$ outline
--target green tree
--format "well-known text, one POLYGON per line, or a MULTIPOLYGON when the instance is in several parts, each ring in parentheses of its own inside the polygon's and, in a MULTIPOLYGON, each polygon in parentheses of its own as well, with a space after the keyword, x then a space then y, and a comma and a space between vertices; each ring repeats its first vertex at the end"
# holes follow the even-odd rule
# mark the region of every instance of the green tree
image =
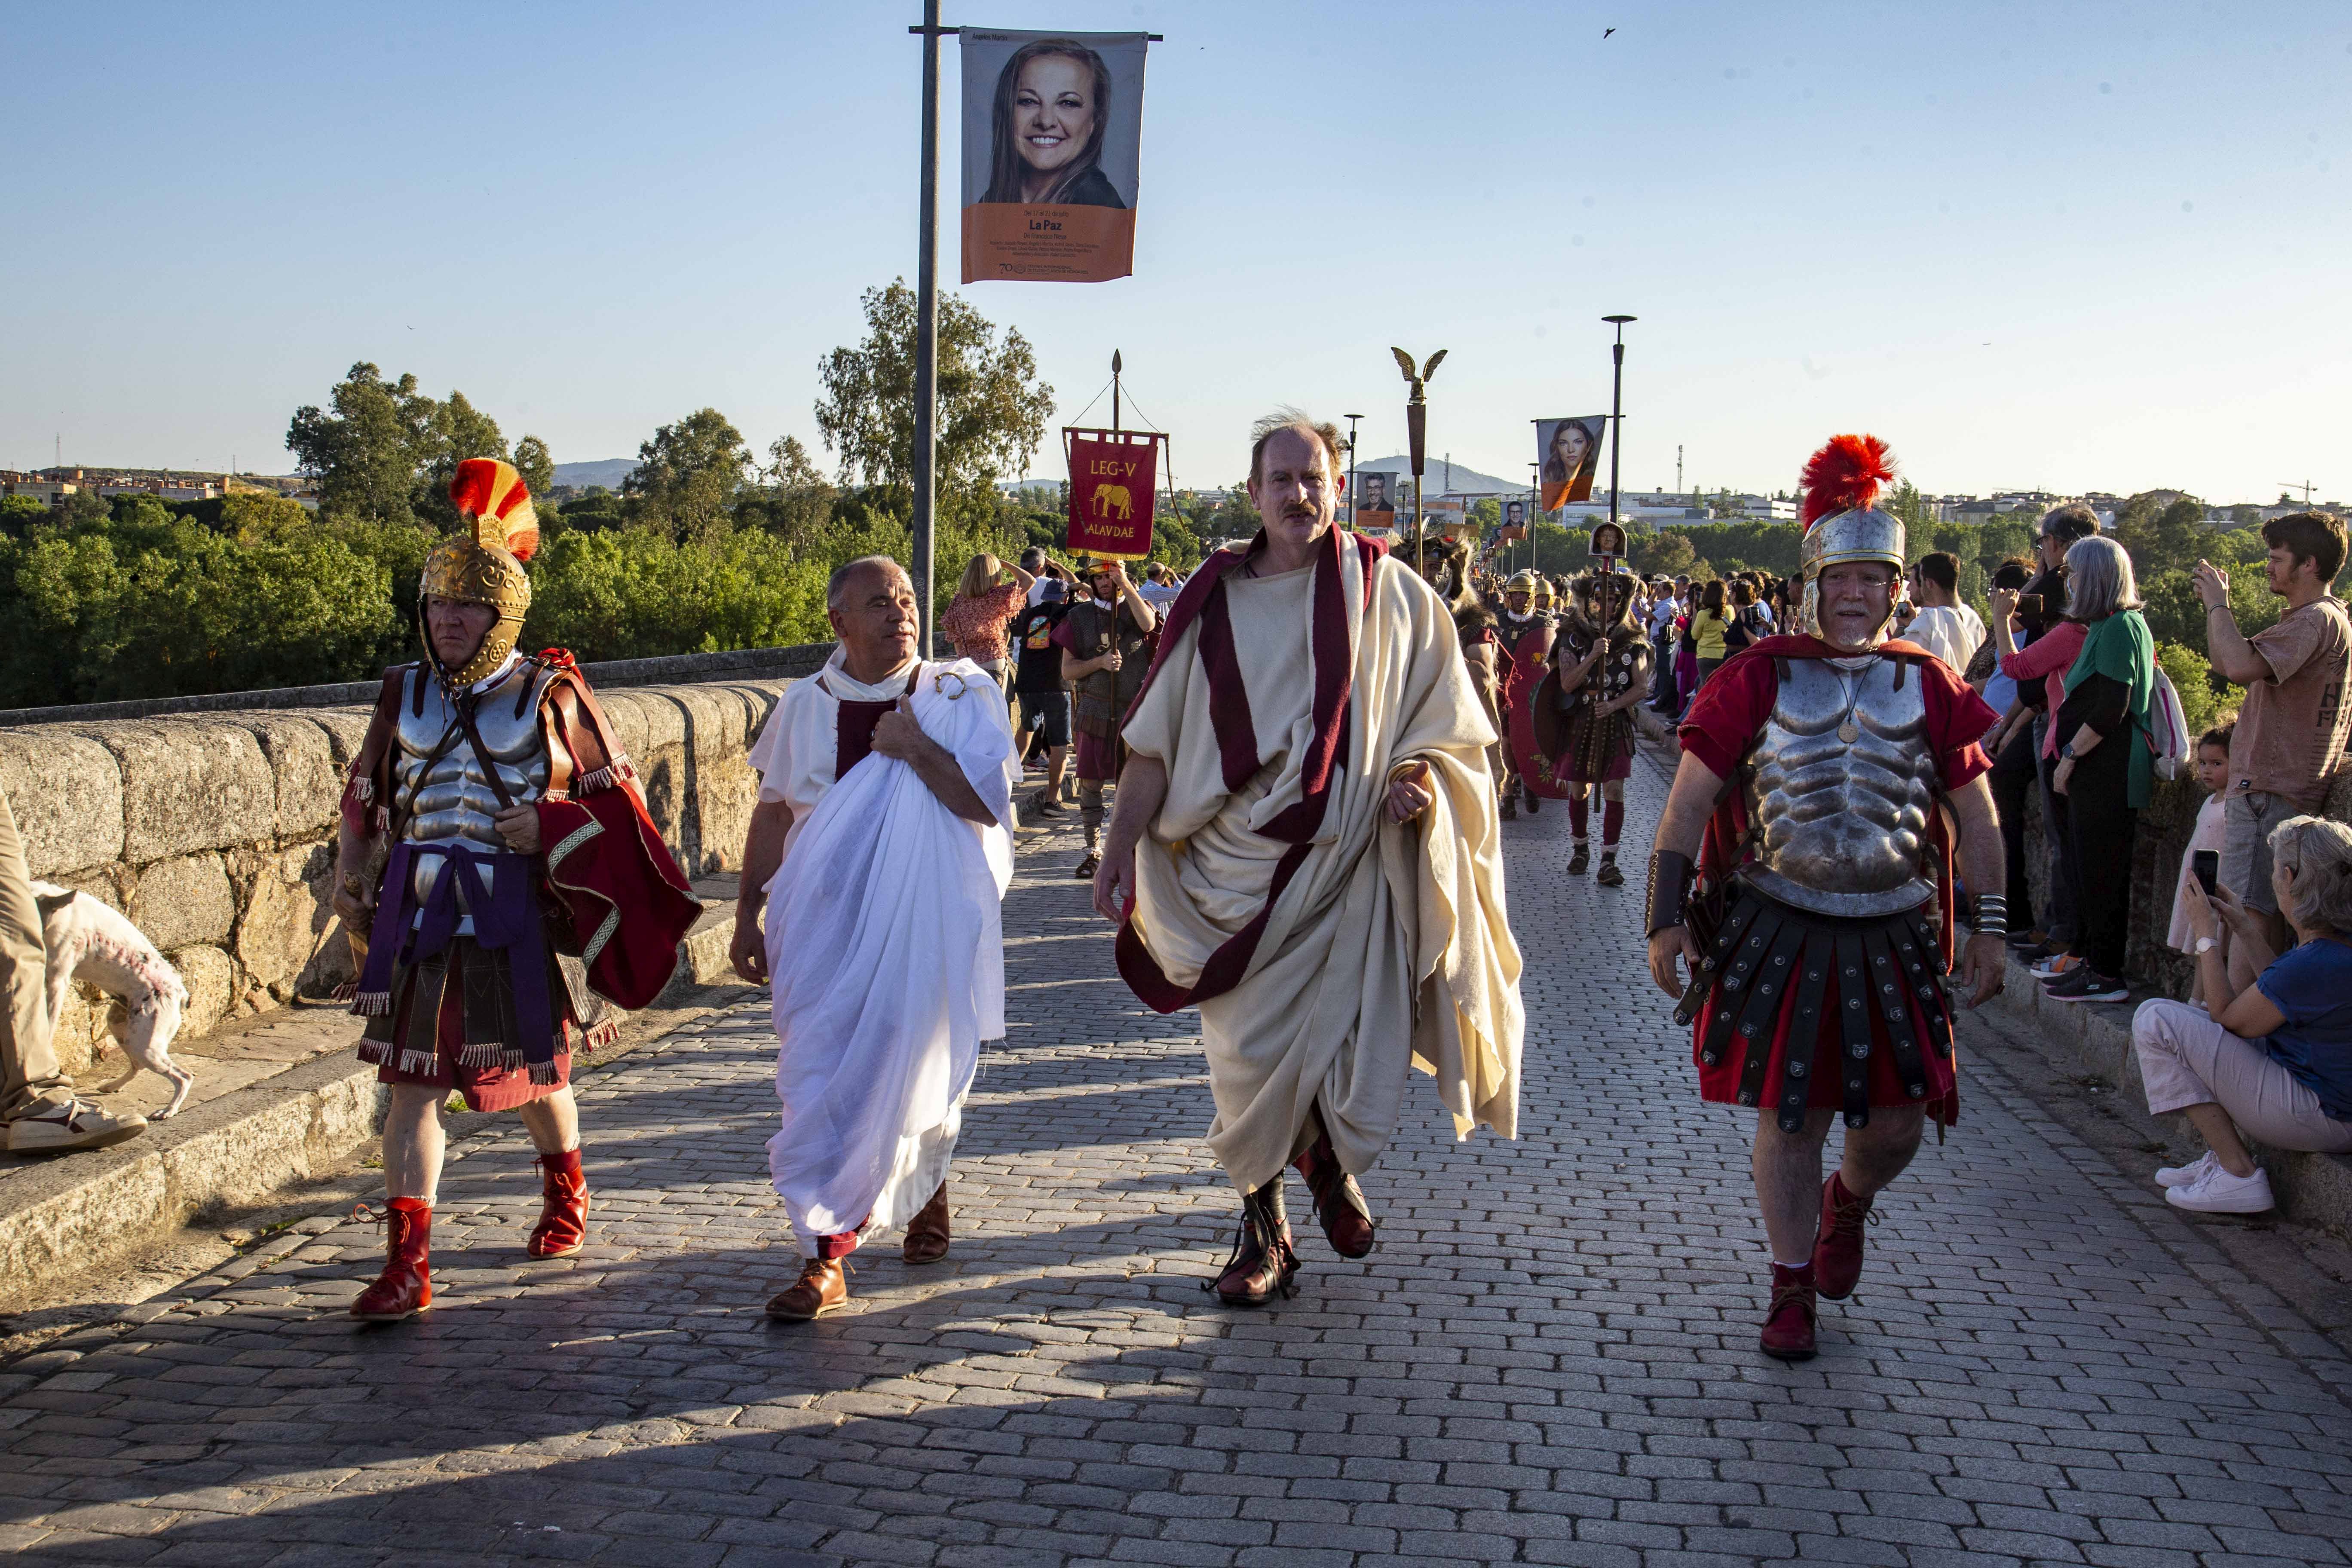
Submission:
POLYGON ((554 464, 547 444, 535 435, 527 434, 514 444, 511 460, 533 497, 543 506, 554 484, 554 464))
MULTIPOLYGON (((1032 346, 1017 329, 998 330, 968 302, 951 293, 940 299, 938 335, 937 467, 941 509, 983 515, 992 512, 996 484, 1005 476, 1024 472, 1041 444, 1055 405, 1054 389, 1039 381, 1032 346)), ((818 363, 824 393, 814 410, 825 448, 838 456, 843 482, 911 494, 915 427, 916 295, 899 279, 886 288, 867 290, 861 300, 869 331, 859 346, 837 348, 818 363)))
POLYGON ((11 538, 21 538, 30 527, 47 521, 51 509, 43 501, 32 496, 7 495, 0 498, 0 532, 11 538))
POLYGON ((1645 574, 1674 576, 1687 573, 1696 559, 1696 552, 1688 534, 1669 531, 1635 538, 1632 542, 1632 563, 1635 570, 1645 574))
POLYGON ((623 484, 631 519, 675 539, 711 539, 732 530, 731 507, 749 477, 752 458, 741 434, 714 408, 704 407, 673 425, 663 425, 639 449, 640 464, 623 484))
POLYGON ((446 485, 461 460, 480 457, 508 458, 509 449, 496 422, 455 390, 445 402, 422 393, 413 374, 388 384, 376 364, 357 363, 330 394, 331 411, 309 405, 296 411, 286 440, 300 471, 319 483, 322 510, 345 518, 453 528, 457 517, 446 498, 446 485))
POLYGON ((2145 580, 2172 570, 2189 571, 2205 549, 2210 534, 2204 522, 2205 510, 2201 503, 2186 498, 2165 501, 2152 492, 2133 497, 2118 513, 2114 536, 2132 556, 2136 574, 2145 580))
POLYGON ((787 434, 769 447, 769 462, 758 470, 756 486, 745 491, 738 506, 739 522, 761 528, 797 549, 809 549, 831 523, 838 490, 815 466, 801 441, 787 434))

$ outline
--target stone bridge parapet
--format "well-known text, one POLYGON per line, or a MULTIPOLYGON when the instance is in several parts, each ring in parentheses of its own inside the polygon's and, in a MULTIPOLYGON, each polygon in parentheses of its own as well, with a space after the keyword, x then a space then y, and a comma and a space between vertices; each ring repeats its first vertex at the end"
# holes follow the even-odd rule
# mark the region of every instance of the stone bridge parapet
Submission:
MULTIPOLYGON (((182 1038, 193 1039, 227 1021, 327 994, 352 973, 349 949, 331 908, 333 838, 342 776, 365 734, 368 690, 346 689, 259 694, 255 707, 157 712, 144 717, 87 717, 103 709, 34 710, 47 721, 0 729, 0 779, 24 837, 31 875, 92 893, 129 915, 182 972, 192 995, 182 1038), (346 705, 312 706, 310 693, 346 700, 346 705)), ((777 698, 793 677, 814 671, 827 647, 739 653, 587 667, 620 741, 638 768, 652 818, 693 878, 734 872, 758 784, 744 758, 777 698)), ((59 1055, 68 1073, 87 1073, 102 1037, 103 1005, 79 987, 57 1026, 59 1055)))

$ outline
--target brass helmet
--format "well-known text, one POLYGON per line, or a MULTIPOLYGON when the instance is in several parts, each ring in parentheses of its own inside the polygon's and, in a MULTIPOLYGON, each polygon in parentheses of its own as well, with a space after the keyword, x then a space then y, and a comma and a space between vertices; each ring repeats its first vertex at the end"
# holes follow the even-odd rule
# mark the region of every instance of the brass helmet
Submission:
POLYGON ((456 690, 483 679, 502 666, 514 646, 532 595, 525 564, 538 546, 539 528, 529 491, 516 468, 503 460, 473 458, 461 463, 450 483, 449 495, 467 528, 435 545, 423 568, 418 605, 418 627, 427 666, 445 687, 456 690), (425 612, 429 597, 488 605, 497 610, 498 618, 468 661, 456 670, 446 668, 434 648, 425 612))
POLYGON ((1525 593, 1530 595, 1531 607, 1540 603, 1544 591, 1544 581, 1534 571, 1523 569, 1511 576, 1505 585, 1504 594, 1525 593))
POLYGON ((1885 563, 1898 577, 1906 565, 1906 528, 1901 520, 1875 505, 1881 485, 1895 475, 1891 453, 1883 439, 1868 435, 1844 435, 1832 437, 1809 459, 1802 473, 1801 518, 1805 531, 1801 546, 1801 593, 1795 630, 1819 637, 1819 578, 1823 570, 1833 564, 1856 562, 1885 563))

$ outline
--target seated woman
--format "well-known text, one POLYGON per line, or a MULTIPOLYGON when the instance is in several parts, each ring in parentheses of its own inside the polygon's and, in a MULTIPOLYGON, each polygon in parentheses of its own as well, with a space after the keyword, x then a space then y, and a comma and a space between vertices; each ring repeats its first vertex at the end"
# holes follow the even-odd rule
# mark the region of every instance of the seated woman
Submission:
POLYGON ((2258 1213, 2274 1206, 2267 1174, 2253 1162, 2238 1131, 2281 1150, 2352 1153, 2352 827, 2321 818, 2299 816, 2282 823, 2270 836, 2273 890, 2298 942, 2288 953, 2273 959, 2260 917, 2225 886, 2209 900, 2193 879, 2184 898, 2206 1008, 2168 999, 2148 1000, 2134 1016, 2134 1038, 2151 1113, 2185 1112, 2210 1151, 2197 1163, 2156 1173, 2170 1205, 2195 1212, 2258 1213), (2235 953, 2261 969, 2252 985, 2241 989, 2223 959, 2219 927, 2226 921, 2235 953))

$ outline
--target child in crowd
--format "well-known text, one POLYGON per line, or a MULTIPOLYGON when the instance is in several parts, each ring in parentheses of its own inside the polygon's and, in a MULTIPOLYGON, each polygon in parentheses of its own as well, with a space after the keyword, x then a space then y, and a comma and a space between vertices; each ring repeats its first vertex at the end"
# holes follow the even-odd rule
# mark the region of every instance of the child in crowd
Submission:
MULTIPOLYGON (((2193 766, 2193 778, 2208 793, 2196 819, 2189 845, 2182 856, 2171 912, 2167 944, 2182 953, 2190 951, 2193 936, 2187 905, 2188 889, 2192 880, 2195 858, 2199 851, 2219 852, 2223 847, 2224 828, 2222 796, 2228 782, 2229 757, 2234 714, 2200 737, 2193 766)), ((2192 984, 2190 1001, 2201 1001, 2201 977, 2192 984)), ((2222 939, 2226 948, 2227 930, 2224 926, 2222 939)))

